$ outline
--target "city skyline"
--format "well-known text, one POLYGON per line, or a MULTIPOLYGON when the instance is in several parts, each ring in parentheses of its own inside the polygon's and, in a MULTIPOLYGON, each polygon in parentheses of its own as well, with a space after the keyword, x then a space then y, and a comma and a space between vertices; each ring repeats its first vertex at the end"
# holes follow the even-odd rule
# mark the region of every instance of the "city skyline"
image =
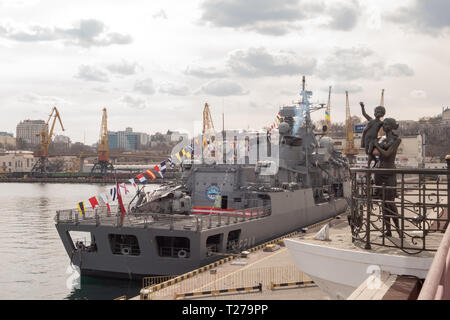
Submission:
MULTIPOLYGON (((389 116, 402 120, 417 120, 421 117, 438 115, 449 104, 450 96, 444 85, 450 80, 449 49, 450 4, 444 0, 358 1, 354 0, 324 1, 290 0, 278 1, 275 9, 270 1, 236 1, 204 0, 186 3, 171 1, 154 1, 150 4, 133 1, 123 4, 100 1, 85 3, 36 0, 24 1, 0 0, 0 47, 3 64, 1 73, 0 108, 6 116, 0 118, 0 131, 15 132, 15 126, 24 119, 47 119, 53 105, 59 109, 66 131, 55 130, 55 134, 63 134, 75 141, 86 141, 89 146, 98 140, 102 107, 108 108, 108 130, 119 131, 131 126, 137 132, 191 131, 195 121, 201 121, 201 113, 205 102, 209 103, 215 124, 221 128, 221 116, 224 111, 227 128, 260 128, 271 124, 280 106, 298 99, 302 75, 306 74, 307 88, 314 92, 313 101, 327 102, 328 86, 333 86, 331 116, 332 122, 343 122, 345 118, 345 90, 349 90, 352 115, 361 116, 358 101, 365 101, 369 114, 379 102, 381 90, 385 89, 385 101, 389 116)), ((313 120, 324 119, 323 111, 313 113, 313 120)))

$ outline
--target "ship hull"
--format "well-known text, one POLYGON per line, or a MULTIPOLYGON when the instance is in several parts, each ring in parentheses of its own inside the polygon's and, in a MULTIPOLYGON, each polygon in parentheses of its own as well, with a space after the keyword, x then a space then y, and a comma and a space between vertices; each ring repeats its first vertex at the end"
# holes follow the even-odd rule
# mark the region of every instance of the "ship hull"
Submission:
POLYGON ((89 224, 91 225, 80 224, 58 223, 56 227, 59 234, 72 263, 80 268, 82 275, 135 279, 153 275, 179 275, 213 262, 227 255, 227 245, 231 232, 239 230, 239 249, 244 250, 280 236, 342 213, 347 209, 347 201, 343 198, 338 198, 325 203, 315 204, 311 189, 302 189, 289 192, 276 192, 270 193, 271 205, 271 214, 257 219, 247 219, 243 221, 232 221, 228 225, 224 220, 220 226, 213 225, 209 228, 198 231, 192 230, 171 230, 137 226, 123 227, 89 224), (159 254, 156 238, 166 236, 189 238, 191 250, 188 257, 164 257, 159 254), (135 256, 129 255, 113 254, 107 238, 117 234, 135 236, 139 244, 140 254, 135 256), (76 251, 68 231, 77 231, 88 232, 95 238, 96 248, 95 252, 76 251), (222 240, 218 244, 218 251, 221 255, 209 255, 206 246, 207 239, 216 236, 222 240))

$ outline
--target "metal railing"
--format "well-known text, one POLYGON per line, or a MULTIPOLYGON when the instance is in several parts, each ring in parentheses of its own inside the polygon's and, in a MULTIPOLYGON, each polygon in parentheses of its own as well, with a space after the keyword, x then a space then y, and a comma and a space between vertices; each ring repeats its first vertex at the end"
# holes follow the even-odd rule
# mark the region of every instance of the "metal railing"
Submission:
POLYGON ((172 230, 176 228, 176 225, 179 229, 199 231, 208 228, 217 227, 265 217, 271 214, 271 207, 269 206, 250 208, 240 210, 216 212, 211 208, 211 212, 200 214, 183 215, 177 214, 141 213, 136 213, 128 212, 125 217, 122 225, 121 216, 117 205, 110 205, 110 210, 105 206, 99 206, 94 209, 86 207, 83 214, 77 209, 57 210, 55 218, 55 223, 88 224, 115 226, 133 226, 140 225, 145 228, 152 226, 164 226, 172 230))
POLYGON ((364 244, 364 249, 370 249, 374 245, 397 248, 408 254, 415 254, 425 251, 436 251, 443 233, 450 222, 449 208, 450 164, 446 170, 426 169, 373 169, 351 168, 352 189, 351 213, 348 217, 352 232, 352 241, 364 244), (387 177, 396 182, 390 185, 375 183, 376 175, 387 177))
POLYGON ((142 286, 143 288, 150 287, 157 284, 167 281, 176 277, 175 275, 165 275, 163 276, 152 276, 144 277, 142 280, 142 286))
MULTIPOLYGON (((271 290, 273 283, 308 282, 310 280, 304 273, 300 271, 292 264, 287 266, 265 267, 253 269, 243 269, 236 271, 228 271, 206 272, 199 274, 194 277, 175 283, 171 286, 167 286, 159 290, 152 290, 151 287, 144 287, 143 290, 147 289, 144 300, 158 299, 172 299, 176 296, 178 297, 186 293, 207 291, 210 290, 214 291, 227 290, 231 291, 235 288, 255 286, 261 284, 261 290, 271 290)), ((237 294, 240 292, 234 292, 237 294)))

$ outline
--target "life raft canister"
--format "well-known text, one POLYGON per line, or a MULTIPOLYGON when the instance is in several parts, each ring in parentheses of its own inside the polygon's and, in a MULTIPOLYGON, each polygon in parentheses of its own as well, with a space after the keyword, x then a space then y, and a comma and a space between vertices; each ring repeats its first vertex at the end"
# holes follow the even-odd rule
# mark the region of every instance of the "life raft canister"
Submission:
POLYGON ((129 255, 131 251, 132 250, 128 247, 122 247, 121 250, 121 254, 124 255, 129 255))
POLYGON ((187 256, 187 251, 186 251, 182 249, 183 250, 179 250, 178 253, 178 257, 181 258, 186 258, 187 256))

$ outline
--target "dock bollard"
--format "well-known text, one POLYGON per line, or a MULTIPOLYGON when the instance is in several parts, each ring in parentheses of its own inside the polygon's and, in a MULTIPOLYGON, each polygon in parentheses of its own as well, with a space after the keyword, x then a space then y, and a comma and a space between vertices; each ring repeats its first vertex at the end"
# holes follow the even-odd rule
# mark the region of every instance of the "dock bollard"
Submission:
POLYGON ((150 290, 148 289, 141 289, 140 292, 140 300, 149 300, 149 298, 150 290))

